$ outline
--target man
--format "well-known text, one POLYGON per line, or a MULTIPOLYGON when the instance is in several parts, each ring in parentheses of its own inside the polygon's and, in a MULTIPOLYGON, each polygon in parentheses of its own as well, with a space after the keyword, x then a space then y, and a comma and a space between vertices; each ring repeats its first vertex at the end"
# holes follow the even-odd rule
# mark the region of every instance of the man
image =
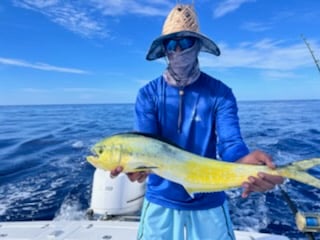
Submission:
MULTIPOLYGON (((169 64, 162 75, 139 90, 135 107, 136 111, 135 130, 141 132, 155 135, 169 140, 186 150, 210 158, 217 158, 217 153, 222 161, 237 162, 251 164, 265 164, 271 168, 274 168, 271 158, 266 154, 260 151, 250 153, 241 136, 237 111, 236 101, 231 89, 220 81, 200 71, 198 59, 199 52, 203 51, 219 56, 221 52, 214 42, 200 33, 196 14, 192 5, 177 5, 169 14, 164 24, 161 36, 154 40, 147 55, 147 60, 154 60, 165 56, 169 64)), ((141 216, 138 238, 148 240, 155 239, 176 240, 185 239, 194 240, 198 239, 235 240, 227 204, 225 192, 201 193, 190 196, 181 185, 175 183, 162 178, 154 174, 150 174, 148 179, 145 200, 141 216)), ((271 189, 277 184, 282 183, 283 178, 260 173, 258 177, 251 176, 247 182, 243 183, 243 197, 247 197, 251 192, 261 192, 271 189)), ((127 174, 132 181, 144 181, 148 174, 144 172, 127 174)), ((121 165, 111 172, 112 177, 118 175, 122 170, 121 165)))

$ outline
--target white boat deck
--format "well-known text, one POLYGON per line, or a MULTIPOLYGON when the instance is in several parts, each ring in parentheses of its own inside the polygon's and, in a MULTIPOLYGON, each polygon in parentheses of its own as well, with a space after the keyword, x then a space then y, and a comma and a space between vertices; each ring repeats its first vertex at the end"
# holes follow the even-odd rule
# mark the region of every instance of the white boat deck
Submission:
MULTIPOLYGON (((136 214, 127 215, 133 213, 141 209, 144 191, 144 184, 130 182, 127 177, 123 174, 114 179, 110 179, 110 173, 97 169, 94 176, 92 195, 90 208, 88 209, 86 218, 91 220, 64 220, 42 221, 0 222, 0 240, 136 240, 137 233, 139 222, 139 216, 136 214)), ((256 232, 235 231, 236 240, 289 240, 289 238, 278 235, 255 233, 256 232)))
MULTIPOLYGON (((136 237, 138 225, 138 221, 121 221, 117 220, 103 221, 94 221, 87 220, 83 221, 46 221, 12 222, 0 222, 0 239, 3 240, 136 240, 136 237)), ((236 239, 239 240, 289 240, 287 237, 276 235, 239 231, 235 231, 236 239)))

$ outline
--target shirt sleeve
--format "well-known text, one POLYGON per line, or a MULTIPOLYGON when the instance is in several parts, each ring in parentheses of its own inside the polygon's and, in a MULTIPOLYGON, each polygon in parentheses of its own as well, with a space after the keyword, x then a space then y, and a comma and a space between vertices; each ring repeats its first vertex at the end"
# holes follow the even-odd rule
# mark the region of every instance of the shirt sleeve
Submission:
POLYGON ((147 86, 145 87, 140 89, 138 93, 135 105, 135 115, 134 130, 139 132, 153 134, 158 134, 158 130, 159 126, 157 118, 157 113, 156 98, 154 94, 150 94, 149 90, 148 92, 148 88, 147 86))
POLYGON ((238 110, 236 100, 230 88, 225 93, 225 94, 219 102, 217 109, 216 116, 216 131, 218 143, 217 147, 220 158, 225 161, 232 162, 236 161, 249 153, 249 150, 242 138, 240 128, 238 114, 238 110))

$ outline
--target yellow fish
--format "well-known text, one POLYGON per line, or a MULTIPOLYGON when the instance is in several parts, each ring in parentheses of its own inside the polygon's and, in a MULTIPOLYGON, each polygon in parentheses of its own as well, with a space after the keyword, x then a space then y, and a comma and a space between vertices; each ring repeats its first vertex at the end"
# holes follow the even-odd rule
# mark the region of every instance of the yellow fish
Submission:
POLYGON ((246 182, 249 176, 257 176, 258 172, 263 172, 274 175, 278 175, 305 183, 315 187, 320 188, 320 180, 312 176, 305 171, 306 170, 320 164, 320 158, 316 158, 295 162, 291 164, 274 170, 262 165, 254 165, 225 162, 199 156, 157 139, 146 135, 135 133, 122 133, 104 139, 93 146, 92 151, 95 156, 88 156, 87 159, 93 166, 106 170, 112 170, 118 166, 122 166, 124 172, 149 171, 169 180, 183 185, 187 192, 192 196, 193 193, 204 192, 211 192, 240 187, 245 180, 246 182))

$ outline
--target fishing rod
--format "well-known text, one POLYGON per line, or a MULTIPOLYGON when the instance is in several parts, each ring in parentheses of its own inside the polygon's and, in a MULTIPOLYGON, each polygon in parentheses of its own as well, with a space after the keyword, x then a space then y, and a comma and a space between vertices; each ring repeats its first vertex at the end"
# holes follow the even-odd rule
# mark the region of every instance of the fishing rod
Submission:
POLYGON ((311 54, 315 64, 316 64, 317 67, 320 74, 320 70, 319 59, 316 58, 312 49, 311 48, 310 44, 308 43, 306 39, 303 35, 302 33, 301 36, 301 37, 305 43, 311 54))
POLYGON ((279 187, 279 188, 284 199, 287 203, 293 214, 295 215, 295 219, 296 223, 298 229, 307 236, 309 240, 315 240, 314 232, 320 232, 320 214, 314 213, 303 213, 299 211, 296 205, 291 199, 286 191, 280 186, 279 187))

